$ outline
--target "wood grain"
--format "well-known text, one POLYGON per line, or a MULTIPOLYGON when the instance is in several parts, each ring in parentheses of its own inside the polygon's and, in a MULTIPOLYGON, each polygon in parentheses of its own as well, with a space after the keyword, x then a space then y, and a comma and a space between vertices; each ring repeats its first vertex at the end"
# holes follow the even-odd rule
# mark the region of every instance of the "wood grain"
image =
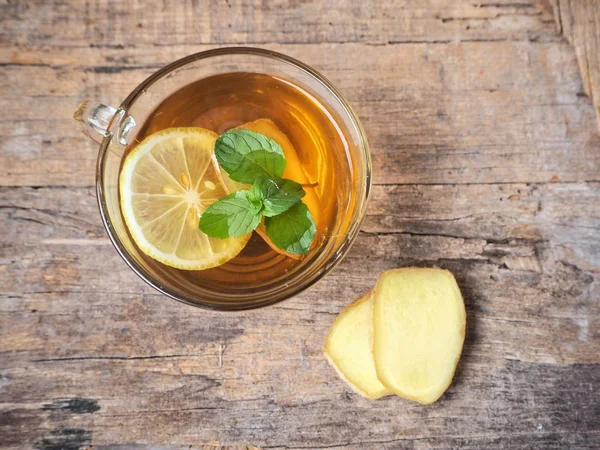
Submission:
POLYGON ((399 3, 377 0, 366 2, 295 0, 245 0, 207 1, 187 0, 173 3, 156 0, 135 3, 111 0, 99 0, 92 2, 71 1, 39 2, 40 3, 10 2, 2 5, 4 18, 3 39, 21 46, 46 45, 61 47, 165 47, 194 44, 222 45, 227 44, 260 45, 275 43, 344 43, 358 42, 380 44, 415 42, 435 42, 502 40, 534 40, 557 41, 551 5, 546 1, 516 2, 510 0, 487 2, 458 2, 451 0, 407 0, 399 3))
POLYGON ((555 14, 557 21, 558 28, 575 48, 585 93, 592 99, 596 111, 598 122, 598 126, 600 130, 600 10, 596 1, 592 0, 554 0, 555 14))
MULTIPOLYGON (((0 6, 0 279, 0 447, 10 449, 307 449, 447 449, 596 449, 600 443, 600 298, 600 147, 593 101, 580 77, 577 53, 555 29, 550 1, 455 2, 451 0, 335 2, 301 0, 148 2, 55 0, 47 3, 6 2, 0 6), (97 147, 74 129, 70 116, 80 99, 95 99, 117 105, 137 84, 162 65, 190 53, 229 44, 257 44, 297 57, 325 73, 353 103, 367 131, 374 160, 375 184, 362 232, 347 257, 326 279, 295 298, 264 310, 227 314, 196 310, 160 296, 132 273, 111 246, 98 215, 93 184, 97 147), (466 344, 454 383, 440 401, 426 408, 394 397, 374 402, 358 397, 339 379, 322 356, 323 340, 336 314, 354 298, 371 288, 381 270, 413 265, 446 267, 455 273, 467 304, 468 326, 466 344)), ((590 81, 599 72, 590 64, 590 81)))
MULTIPOLYGON (((595 126, 595 117, 588 98, 583 95, 575 58, 568 44, 490 42, 455 45, 404 44, 377 47, 361 44, 320 44, 268 46, 309 62, 328 76, 347 96, 361 117, 369 138, 374 161, 376 183, 473 183, 496 182, 599 181, 600 167, 600 138, 589 131, 595 126)), ((11 112, 12 121, 0 124, 1 145, 0 174, 2 182, 9 185, 88 185, 94 177, 97 145, 82 140, 72 121, 73 105, 89 97, 117 105, 138 83, 167 62, 191 53, 210 48, 206 46, 179 46, 166 49, 79 49, 19 51, 2 51, 5 60, 20 58, 30 63, 5 68, 7 83, 15 88, 0 99, 0 107, 11 112)))

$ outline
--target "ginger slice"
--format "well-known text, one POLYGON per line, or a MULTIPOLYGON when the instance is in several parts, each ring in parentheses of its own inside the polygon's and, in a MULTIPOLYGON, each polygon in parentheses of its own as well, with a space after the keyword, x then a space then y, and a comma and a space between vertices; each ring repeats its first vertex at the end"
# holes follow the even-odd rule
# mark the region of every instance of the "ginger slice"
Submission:
POLYGON ((451 383, 462 349, 465 335, 466 317, 464 302, 456 281, 451 272, 439 269, 405 268, 384 272, 379 278, 373 293, 373 353, 377 375, 383 384, 397 395, 424 404, 429 404, 441 397, 451 383))
POLYGON ((335 320, 328 335, 325 345, 325 355, 342 379, 347 382, 352 389, 361 395, 370 399, 376 399, 392 393, 377 378, 372 351, 372 290, 343 310, 335 320))

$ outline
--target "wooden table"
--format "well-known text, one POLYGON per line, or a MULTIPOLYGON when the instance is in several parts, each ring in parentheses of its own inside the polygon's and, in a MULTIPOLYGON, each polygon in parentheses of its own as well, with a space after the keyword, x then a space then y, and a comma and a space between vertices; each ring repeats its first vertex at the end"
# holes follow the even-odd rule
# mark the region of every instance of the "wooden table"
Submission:
POLYGON ((191 1, 59 0, 32 2, 9 0, 1 3, 0 148, 0 445, 4 448, 72 449, 193 448, 252 445, 267 449, 600 448, 600 143, 593 103, 598 41, 599 8, 593 0, 461 1, 446 0, 364 1, 262 0, 191 1), (94 183, 97 146, 77 131, 70 116, 81 99, 94 99, 116 105, 142 80, 164 64, 191 53, 231 44, 255 45, 284 52, 321 70, 346 94, 360 116, 369 137, 374 161, 375 186, 361 235, 343 263, 322 282, 293 299, 267 309, 222 315, 187 307, 155 293, 127 268, 107 239, 96 206, 94 183), (322 357, 323 340, 336 314, 355 297, 370 288, 381 270, 411 265, 445 267, 456 273, 469 313, 466 345, 453 385, 440 401, 427 408, 395 397, 370 402, 351 392, 322 357))

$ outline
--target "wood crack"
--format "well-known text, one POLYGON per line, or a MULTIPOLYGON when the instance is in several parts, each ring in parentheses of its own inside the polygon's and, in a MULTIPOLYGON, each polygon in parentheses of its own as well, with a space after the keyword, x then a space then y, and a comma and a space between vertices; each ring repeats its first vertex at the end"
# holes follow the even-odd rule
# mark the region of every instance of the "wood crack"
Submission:
POLYGON ((176 354, 171 354, 169 355, 160 355, 138 356, 123 357, 119 356, 90 356, 68 357, 62 357, 32 360, 29 362, 38 363, 53 362, 72 361, 105 360, 118 360, 122 361, 139 360, 167 359, 174 358, 189 358, 204 357, 205 355, 176 354))
MULTIPOLYGON (((439 19, 444 23, 455 21, 488 21, 499 18, 504 17, 517 17, 522 16, 531 17, 540 16, 543 14, 542 11, 540 11, 530 14, 508 13, 498 13, 491 17, 443 17, 439 19)), ((466 43, 466 40, 461 41, 466 43)))
MULTIPOLYGON (((480 240, 485 241, 485 245, 494 244, 506 245, 511 244, 516 245, 520 243, 537 244, 545 241, 544 239, 538 238, 524 239, 526 238, 511 238, 497 239, 481 237, 473 237, 463 236, 445 233, 420 233, 412 231, 374 231, 360 230, 360 234, 371 235, 371 236, 406 235, 416 237, 425 237, 429 236, 434 237, 440 237, 463 240, 465 241, 474 240, 480 240)), ((423 221, 428 221, 428 219, 420 219, 423 221)))
POLYGON ((145 410, 135 410, 130 413, 126 414, 113 414, 100 412, 99 415, 106 417, 129 417, 141 414, 169 413, 189 412, 196 411, 201 411, 222 410, 227 408, 219 407, 195 407, 191 408, 169 409, 145 410))
POLYGON ((490 8, 507 9, 511 8, 516 9, 525 9, 534 8, 534 5, 531 3, 520 2, 510 3, 503 3, 494 2, 490 3, 481 3, 477 4, 477 7, 482 8, 490 8))

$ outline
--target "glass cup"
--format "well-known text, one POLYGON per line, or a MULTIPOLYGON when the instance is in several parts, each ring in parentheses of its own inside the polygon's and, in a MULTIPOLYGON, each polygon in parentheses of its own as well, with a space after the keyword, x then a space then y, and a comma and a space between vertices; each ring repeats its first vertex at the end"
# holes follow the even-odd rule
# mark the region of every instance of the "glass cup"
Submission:
POLYGON ((169 297, 190 305, 218 310, 242 310, 270 305, 298 294, 322 278, 338 264, 350 248, 359 231, 365 212, 371 184, 371 163, 369 150, 365 134, 358 118, 346 100, 328 80, 312 68, 288 56, 263 49, 235 47, 207 51, 188 56, 172 63, 156 72, 134 89, 117 109, 101 103, 83 102, 74 114, 75 119, 86 134, 100 144, 97 162, 96 187, 100 213, 109 238, 118 252, 132 270, 149 285, 169 297), (148 117, 162 101, 184 86, 206 77, 235 72, 246 72, 266 74, 289 80, 319 100, 336 119, 341 126, 347 144, 346 151, 353 175, 352 191, 346 194, 347 204, 341 206, 343 213, 318 250, 309 254, 299 269, 284 279, 246 290, 224 289, 182 283, 150 264, 131 239, 121 214, 118 188, 121 164, 128 146, 148 117))

